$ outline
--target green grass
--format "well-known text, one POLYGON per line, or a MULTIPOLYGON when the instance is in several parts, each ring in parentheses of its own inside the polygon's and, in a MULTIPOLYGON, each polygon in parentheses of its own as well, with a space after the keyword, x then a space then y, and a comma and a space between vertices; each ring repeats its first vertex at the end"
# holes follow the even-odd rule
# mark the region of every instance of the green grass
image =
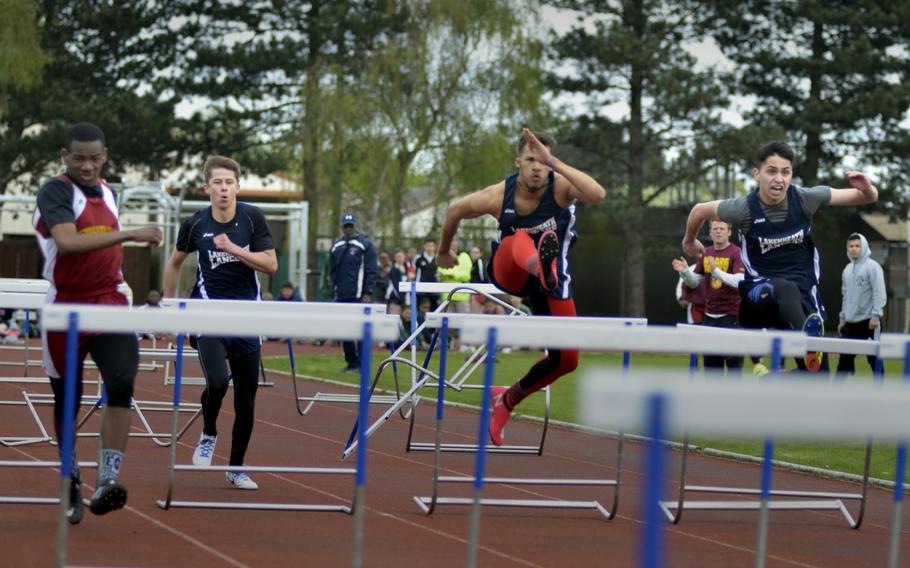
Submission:
MULTIPOLYGON (((854 443, 822 443, 781 440, 775 444, 775 459, 821 468, 861 475, 865 456, 865 445, 854 443)), ((577 378, 586 368, 597 367, 621 368, 622 356, 618 354, 587 354, 582 354, 578 371, 557 381, 552 387, 550 413, 552 419, 576 423, 575 415, 577 378)), ((357 384, 358 376, 338 372, 345 365, 341 355, 309 355, 296 361, 298 375, 306 375, 353 384, 357 384)), ((523 375, 540 356, 538 352, 498 353, 494 379, 495 384, 510 385, 523 375)), ((761 457, 763 449, 762 440, 750 441, 698 438, 690 441, 694 445, 761 457)), ((896 465, 895 447, 890 445, 874 447, 871 471, 872 476, 888 480, 894 480, 896 465)), ((688 356, 632 355, 632 367, 666 368, 687 369, 689 360, 688 356)), ((520 413, 528 415, 543 416, 544 400, 542 396, 532 396, 521 404, 520 413)), ((479 392, 475 390, 459 392, 447 390, 445 400, 480 405, 479 392)), ((285 357, 272 357, 265 360, 266 369, 289 372, 289 360, 285 357)), ((856 363, 858 374, 852 381, 871 381, 871 374, 864 358, 858 357, 856 363)), ((894 381, 902 374, 902 361, 887 361, 885 375, 894 381)), ((449 353, 447 373, 451 375, 466 359, 465 354, 449 353)), ((393 391, 394 387, 391 369, 386 369, 377 388, 393 391)), ((398 366, 402 389, 406 389, 410 383, 410 373, 408 367, 398 366)), ((481 366, 468 382, 475 384, 482 384, 483 370, 481 366)), ((435 392, 426 388, 421 394, 424 398, 435 399, 435 392)), ((374 354, 374 372, 379 361, 385 356, 385 352, 374 354)), ((438 370, 438 357, 434 356, 431 369, 438 370)), ((420 352, 417 360, 422 361, 424 353, 420 352)), ((749 373, 749 363, 744 371, 749 373)))

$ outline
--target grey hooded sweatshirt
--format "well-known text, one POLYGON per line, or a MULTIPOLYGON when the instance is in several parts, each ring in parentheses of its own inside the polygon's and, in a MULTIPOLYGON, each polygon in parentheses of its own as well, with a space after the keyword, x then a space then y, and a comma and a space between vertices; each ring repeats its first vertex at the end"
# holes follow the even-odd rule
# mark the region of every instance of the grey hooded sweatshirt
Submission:
POLYGON ((882 267, 871 258, 871 253, 867 240, 863 235, 856 233, 849 238, 859 237, 861 244, 861 255, 855 261, 848 256, 849 263, 844 269, 842 275, 842 307, 839 315, 840 321, 850 323, 871 319, 881 319, 886 301, 886 291, 882 267))

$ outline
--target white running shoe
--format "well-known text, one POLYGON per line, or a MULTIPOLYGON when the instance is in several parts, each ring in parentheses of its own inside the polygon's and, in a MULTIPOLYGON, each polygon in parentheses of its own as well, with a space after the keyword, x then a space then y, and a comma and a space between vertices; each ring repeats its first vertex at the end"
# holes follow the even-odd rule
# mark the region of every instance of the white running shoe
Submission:
POLYGON ((229 484, 236 488, 246 490, 258 490, 258 485, 249 476, 246 472, 226 472, 226 479, 229 484))
POLYGON ((192 458, 193 465, 199 467, 206 467, 211 466, 217 440, 217 436, 209 436, 202 433, 192 458))

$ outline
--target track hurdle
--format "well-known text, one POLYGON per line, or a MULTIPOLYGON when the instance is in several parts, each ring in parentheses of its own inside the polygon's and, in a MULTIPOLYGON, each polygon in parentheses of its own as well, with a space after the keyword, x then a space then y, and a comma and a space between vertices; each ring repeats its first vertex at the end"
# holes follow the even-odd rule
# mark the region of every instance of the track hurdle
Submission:
MULTIPOLYGON (((481 390, 483 385, 462 385, 458 388, 451 386, 448 380, 443 378, 429 369, 429 354, 425 362, 419 367, 421 374, 410 390, 399 397, 398 401, 384 412, 367 430, 367 437, 372 435, 406 404, 416 397, 418 391, 424 387, 439 387, 441 382, 447 387, 459 390, 467 388, 481 390), (430 383, 431 378, 437 383, 430 383)), ((447 329, 460 329, 464 321, 484 321, 493 325, 507 317, 475 314, 449 314, 445 312, 434 312, 427 315, 423 327, 435 329, 434 338, 439 338, 443 320, 448 320, 447 329)), ((541 438, 537 445, 506 445, 488 448, 487 452, 501 454, 517 454, 542 455, 549 421, 550 394, 549 387, 542 390, 545 397, 544 416, 541 438)), ((416 409, 412 408, 408 437, 408 450, 466 453, 475 453, 478 449, 477 444, 467 444, 445 443, 438 440, 431 442, 413 442, 414 416, 416 409)), ((621 327, 644 326, 648 321, 644 318, 583 318, 568 318, 576 321, 580 325, 599 331, 605 326, 621 327)), ((353 429, 342 455, 342 460, 347 459, 357 448, 353 429)), ((446 347, 447 341, 443 338, 438 340, 441 357, 446 347)), ((472 357, 477 353, 486 353, 486 344, 472 352, 472 357)), ((377 382, 382 371, 381 365, 377 370, 373 385, 377 382)), ((629 363, 628 353, 624 353, 624 367, 628 369, 629 363)), ((463 371, 468 364, 473 365, 469 359, 458 371, 463 371)), ((483 363, 484 359, 480 357, 479 362, 483 363)))
POLYGON ((0 377, 0 382, 33 383, 44 383, 43 379, 29 378, 29 366, 41 366, 41 361, 31 361, 30 356, 30 349, 29 340, 31 320, 31 315, 41 309, 46 301, 46 296, 49 284, 46 280, 30 279, 16 279, 0 278, 0 301, 5 307, 25 310, 25 326, 24 330, 25 339, 23 349, 24 354, 23 377, 0 377))
MULTIPOLYGON (((442 447, 442 429, 445 376, 445 339, 450 328, 460 329, 468 322, 494 329, 501 317, 457 314, 434 314, 428 319, 427 326, 440 329, 443 338, 440 356, 440 372, 438 381, 434 470, 431 497, 413 496, 414 503, 426 514, 433 514, 437 505, 462 505, 473 504, 473 500, 463 498, 439 497, 439 488, 441 483, 474 483, 477 477, 455 476, 440 476, 440 455, 442 447)), ((584 501, 504 499, 484 499, 481 504, 509 507, 539 507, 595 510, 609 520, 615 516, 619 501, 624 436, 621 431, 617 437, 616 470, 616 479, 572 479, 484 478, 485 483, 520 485, 544 485, 610 487, 614 488, 612 503, 607 509, 598 500, 584 501)), ((646 325, 646 321, 641 318, 558 318, 547 317, 551 320, 573 320, 579 331, 586 333, 599 333, 646 325)), ((487 354, 485 380, 484 385, 492 384, 492 370, 495 364, 496 345, 484 347, 487 354)), ((623 370, 628 371, 630 363, 629 352, 623 352, 623 370)), ((481 438, 486 439, 487 426, 481 428, 481 438)), ((497 447, 489 446, 486 451, 490 453, 496 453, 497 447)), ((470 446, 475 451, 480 451, 481 445, 470 446)))
MULTIPOLYGON (((458 293, 478 294, 503 308, 508 316, 517 317, 524 316, 524 313, 496 297, 504 293, 492 284, 468 283, 400 282, 399 291, 409 294, 412 309, 411 324, 411 333, 391 355, 379 364, 370 389, 371 395, 386 368, 400 364, 411 368, 411 388, 396 401, 367 431, 370 436, 396 412, 410 421, 406 443, 406 451, 436 451, 435 443, 413 441, 419 390, 425 386, 432 387, 437 385, 430 380, 438 381, 438 376, 430 370, 430 363, 439 339, 438 329, 434 334, 422 363, 418 363, 416 348, 419 335, 427 328, 427 321, 418 325, 416 311, 418 293, 446 294, 445 298, 430 316, 446 313, 452 301, 452 295, 458 293), (411 359, 401 356, 409 346, 411 359), (407 413, 402 409, 406 403, 412 403, 407 413)), ((446 383, 447 387, 457 391, 482 388, 466 382, 483 363, 485 346, 481 343, 469 356, 446 383)), ((536 445, 505 445, 496 449, 498 453, 531 454, 540 455, 543 451, 549 420, 550 393, 548 387, 544 391, 545 414, 539 441, 536 445)), ((443 443, 440 451, 449 452, 470 453, 476 451, 476 445, 443 443)), ((346 459, 355 449, 354 441, 355 423, 341 458, 346 459)), ((399 386, 396 376, 396 392, 399 386)))
MULTIPOLYGON (((703 343, 705 352, 713 354, 755 355, 772 353, 776 356, 805 356, 807 343, 806 336, 794 334, 785 342, 773 334, 737 337, 734 342, 722 333, 700 333, 653 327, 624 329, 622 333, 608 333, 610 328, 597 332, 581 329, 574 318, 533 317, 529 320, 502 318, 495 325, 479 320, 466 319, 462 327, 462 339, 469 341, 486 340, 488 350, 500 344, 573 349, 588 351, 630 351, 654 353, 690 353, 692 343, 703 343)), ((480 512, 484 505, 501 506, 499 502, 483 499, 486 440, 490 408, 489 391, 492 381, 494 362, 488 356, 484 395, 480 417, 479 446, 473 479, 475 497, 455 500, 445 504, 472 505, 469 538, 468 565, 475 559, 479 536, 480 512)), ((524 507, 549 506, 529 502, 515 504, 524 507)))
MULTIPOLYGON (((25 279, 0 279, 0 305, 27 310, 26 322, 30 313, 39 313, 46 305, 46 295, 49 288, 49 282, 45 280, 25 279)), ((49 433, 37 411, 37 406, 53 406, 53 397, 48 394, 38 394, 22 390, 22 400, 6 400, 0 401, 1 406, 25 406, 35 422, 40 435, 34 436, 0 436, 0 444, 7 447, 52 442, 53 438, 49 433)), ((130 437, 150 438, 155 444, 165 447, 170 444, 169 434, 155 433, 144 413, 169 410, 169 406, 156 401, 133 400, 133 409, 145 431, 139 432, 131 432, 130 437)), ((97 382, 98 390, 95 396, 84 395, 82 404, 90 408, 80 419, 77 425, 78 437, 98 437, 100 433, 79 431, 89 418, 103 403, 104 399, 100 382, 97 382)), ((48 385, 49 378, 45 377, 29 377, 28 369, 32 364, 41 365, 42 361, 31 361, 29 355, 29 344, 26 340, 24 350, 25 356, 24 377, 3 377, 0 382, 48 385)), ((152 361, 140 365, 140 370, 157 370, 158 366, 156 361, 174 357, 163 350, 153 349, 140 349, 140 361, 152 361)), ((181 411, 193 413, 182 430, 187 430, 202 409, 199 405, 195 405, 195 409, 185 408, 181 411)), ((94 366, 88 360, 85 367, 94 366)))
MULTIPOLYGON (((770 437, 797 436, 805 439, 865 441, 869 435, 882 440, 905 440, 910 429, 910 382, 878 384, 874 388, 859 384, 843 384, 835 386, 819 381, 764 381, 760 382, 693 380, 683 373, 666 373, 662 376, 652 373, 620 377, 611 370, 591 370, 581 377, 579 395, 579 414, 584 424, 605 429, 644 427, 654 442, 653 448, 660 448, 659 438, 685 432, 736 438, 763 435, 770 437)), ((664 532, 659 503, 664 451, 649 452, 648 485, 651 489, 645 494, 642 510, 647 520, 642 527, 641 566, 655 568, 662 565, 664 532)), ((892 537, 899 532, 899 496, 904 493, 903 476, 907 456, 899 456, 892 528, 892 537)), ((892 344, 910 364, 910 336, 902 336, 892 344)), ((889 566, 896 568, 898 564, 896 541, 891 539, 889 566)), ((763 567, 766 548, 758 546, 755 566, 763 567)))
MULTIPOLYGON (((865 466, 859 493, 845 492, 824 492, 784 490, 767 488, 767 497, 786 497, 786 500, 770 501, 766 499, 756 501, 686 500, 687 493, 727 494, 759 496, 765 495, 763 489, 693 485, 687 484, 687 457, 689 449, 688 436, 684 436, 677 500, 660 502, 662 513, 673 524, 679 524, 685 510, 701 511, 760 510, 767 514, 766 508, 772 510, 835 510, 841 513, 851 528, 859 529, 864 518, 871 463, 872 441, 867 439, 865 466), (858 512, 854 519, 843 501, 858 501, 858 512)), ((816 352, 864 355, 875 355, 879 348, 879 342, 806 336, 807 350, 816 352)), ((749 334, 766 334, 770 332, 752 330, 720 328, 692 325, 677 325, 678 329, 699 333, 709 330, 719 333, 726 333, 732 340, 749 334)), ((770 467, 773 461, 773 442, 767 439, 763 461, 770 467)), ((803 332, 783 332, 785 338, 803 332)))
MULTIPOLYGON (((155 332, 179 334, 177 363, 182 365, 182 337, 187 333, 219 335, 236 324, 236 313, 183 310, 131 310, 119 307, 56 304, 45 308, 42 319, 47 330, 67 331, 68 343, 64 406, 65 410, 63 439, 66 443, 61 471, 61 512, 58 527, 58 563, 65 564, 67 542, 66 509, 68 505, 68 481, 71 469, 72 421, 72 406, 69 402, 74 398, 77 343, 79 331, 126 332, 137 329, 155 332)), ((219 466, 203 467, 176 465, 176 443, 171 444, 167 498, 156 503, 161 508, 194 508, 352 512, 351 507, 319 504, 201 502, 171 500, 175 474, 179 471, 230 471, 273 472, 318 475, 356 475, 353 511, 355 515, 354 558, 362 557, 362 549, 363 505, 365 497, 366 451, 358 459, 358 469, 344 468, 219 466)), ((389 341, 398 336, 397 322, 381 316, 339 316, 328 319, 322 316, 302 316, 283 313, 253 320, 244 331, 256 334, 303 338, 360 339, 364 341, 365 364, 369 365, 372 340, 389 341)), ((174 391, 175 422, 180 403, 180 382, 178 377, 174 391)), ((361 391, 365 390, 369 377, 368 366, 361 371, 361 391)), ((361 397, 362 424, 366 424, 368 410, 365 397, 361 397)), ((361 444, 365 449, 366 439, 361 428, 361 444)))
MULTIPOLYGON (((902 435, 898 438, 896 461, 895 483, 893 499, 893 507, 889 553, 889 568, 898 568, 900 548, 900 538, 903 502, 905 490, 905 481, 907 466, 907 444, 909 428, 905 428, 902 435)), ((877 354, 879 360, 886 359, 903 359, 904 363, 903 376, 903 383, 905 387, 910 387, 910 335, 882 334, 879 340, 879 350, 877 354)))

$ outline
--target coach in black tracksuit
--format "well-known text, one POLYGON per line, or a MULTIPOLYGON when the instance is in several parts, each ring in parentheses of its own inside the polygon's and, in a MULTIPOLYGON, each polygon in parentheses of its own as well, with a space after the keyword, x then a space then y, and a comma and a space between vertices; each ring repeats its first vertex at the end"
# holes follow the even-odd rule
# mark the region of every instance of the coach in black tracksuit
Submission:
MULTIPOLYGON (((377 267, 377 256, 374 246, 368 238, 356 230, 356 217, 351 213, 347 213, 342 216, 341 222, 343 234, 333 245, 330 252, 330 271, 335 301, 357 303, 371 301, 371 288, 376 279, 377 267)), ((343 344, 346 366, 342 372, 359 372, 360 360, 358 343, 346 340, 343 344)))

